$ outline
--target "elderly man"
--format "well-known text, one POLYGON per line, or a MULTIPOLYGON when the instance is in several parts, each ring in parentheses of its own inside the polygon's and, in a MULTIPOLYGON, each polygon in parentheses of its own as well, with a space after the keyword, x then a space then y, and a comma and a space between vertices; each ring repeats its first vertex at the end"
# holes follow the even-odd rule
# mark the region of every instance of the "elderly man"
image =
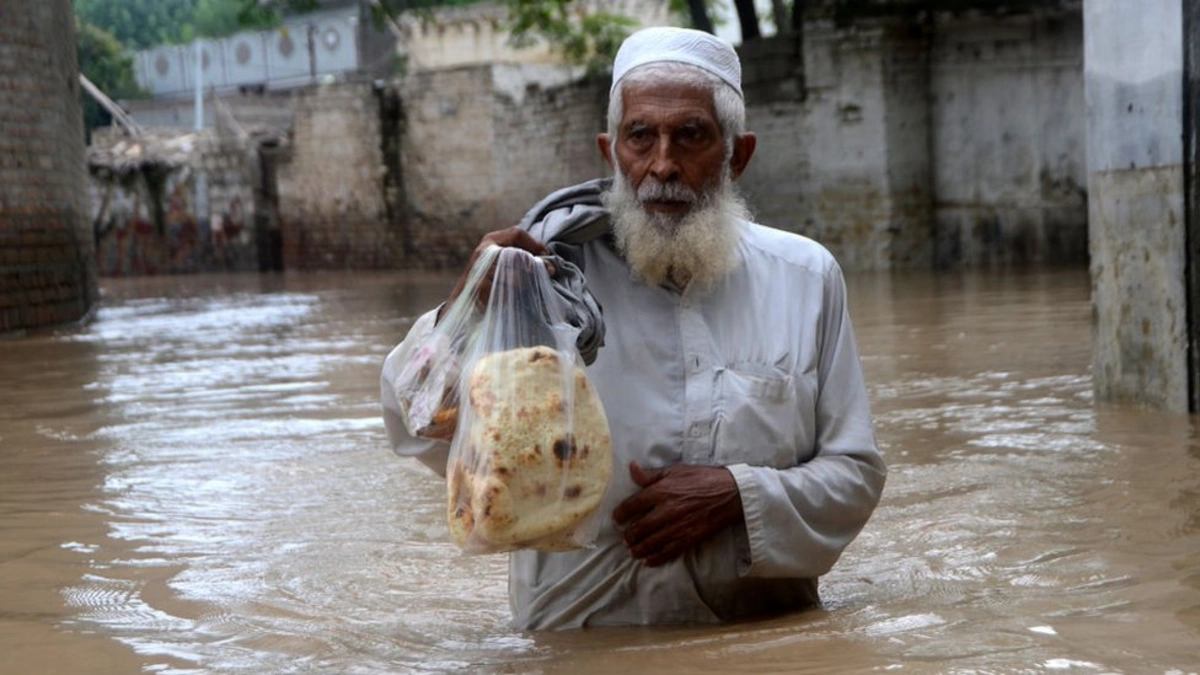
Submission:
MULTIPOLYGON (((601 510, 608 516, 594 548, 562 553, 517 551, 510 556, 510 596, 515 626, 534 630, 606 625, 715 622, 817 606, 819 581, 864 526, 880 498, 887 471, 874 439, 868 400, 847 310, 843 277, 831 254, 810 239, 753 224, 733 185, 755 153, 756 137, 745 131, 739 60, 732 48, 707 33, 673 28, 653 28, 637 32, 622 45, 614 65, 607 133, 598 136, 598 148, 616 176, 560 191, 535 207, 519 226, 485 235, 476 254, 488 245, 517 246, 541 255, 552 249, 583 269, 588 292, 603 309, 604 342, 587 371, 607 411, 617 467, 601 510)), ((384 415, 395 452, 420 459, 444 475, 448 444, 409 437, 400 419, 391 381, 438 319, 430 311, 386 360, 382 380, 384 415)))

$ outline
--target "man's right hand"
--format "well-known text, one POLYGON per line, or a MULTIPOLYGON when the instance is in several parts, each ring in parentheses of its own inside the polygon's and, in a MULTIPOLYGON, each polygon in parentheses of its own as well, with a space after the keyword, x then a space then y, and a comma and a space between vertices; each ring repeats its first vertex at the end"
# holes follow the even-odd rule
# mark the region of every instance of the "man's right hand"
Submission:
MULTIPOLYGON (((547 247, 522 229, 514 226, 503 230, 494 231, 485 235, 474 250, 454 289, 446 302, 439 310, 437 321, 441 320, 446 310, 463 292, 472 269, 484 251, 490 246, 513 247, 522 249, 536 256, 544 256, 550 253, 547 247)), ((493 266, 478 287, 476 301, 485 307, 490 295, 495 267, 493 266)), ((556 272, 548 261, 547 268, 552 275, 556 272)))

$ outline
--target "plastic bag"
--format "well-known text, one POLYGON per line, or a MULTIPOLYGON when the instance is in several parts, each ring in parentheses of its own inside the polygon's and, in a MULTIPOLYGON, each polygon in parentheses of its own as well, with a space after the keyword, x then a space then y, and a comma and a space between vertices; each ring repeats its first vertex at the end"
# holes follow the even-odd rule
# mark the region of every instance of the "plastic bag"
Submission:
POLYGON ((453 539, 467 553, 486 553, 525 549, 564 551, 592 545, 601 523, 596 509, 602 500, 612 473, 611 437, 603 406, 585 371, 575 343, 580 331, 565 320, 563 300, 555 291, 543 261, 520 249, 491 247, 481 255, 468 277, 467 287, 447 312, 425 352, 420 352, 409 365, 426 373, 424 400, 409 409, 408 420, 435 430, 437 413, 429 414, 428 408, 456 409, 456 420, 447 468, 447 519, 453 539), (494 262, 495 270, 488 306, 480 313, 474 300, 478 282, 494 262), (458 386, 439 390, 455 372, 458 386))
POLYGON ((489 247, 480 256, 468 274, 468 279, 456 301, 450 304, 426 341, 420 345, 395 379, 394 386, 402 420, 408 432, 414 437, 450 441, 457 426, 458 408, 458 386, 461 373, 461 362, 469 340, 474 336, 483 318, 474 299, 481 283, 500 253, 500 247, 489 247))

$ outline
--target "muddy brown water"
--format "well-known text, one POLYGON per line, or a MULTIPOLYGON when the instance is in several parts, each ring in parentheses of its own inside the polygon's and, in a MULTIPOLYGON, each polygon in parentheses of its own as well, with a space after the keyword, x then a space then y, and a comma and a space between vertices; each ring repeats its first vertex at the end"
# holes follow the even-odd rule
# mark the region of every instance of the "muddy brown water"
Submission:
POLYGON ((534 635, 509 629, 503 556, 465 557, 447 542, 440 482, 416 463, 389 454, 376 404, 379 362, 419 313, 446 294, 450 276, 354 275, 191 277, 105 281, 98 318, 90 325, 0 341, 0 673, 335 673, 454 672, 547 673, 653 672, 1180 673, 1200 671, 1200 454, 1191 418, 1093 404, 1090 377, 1090 309, 1086 271, 992 275, 855 276, 850 279, 851 304, 890 478, 882 504, 870 524, 823 583, 824 610, 722 627, 613 629, 534 635))

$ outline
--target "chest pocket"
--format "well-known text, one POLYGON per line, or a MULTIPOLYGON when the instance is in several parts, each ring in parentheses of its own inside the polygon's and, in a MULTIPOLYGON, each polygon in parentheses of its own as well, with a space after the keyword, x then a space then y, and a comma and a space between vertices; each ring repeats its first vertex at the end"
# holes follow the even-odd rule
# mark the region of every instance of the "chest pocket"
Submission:
POLYGON ((714 402, 715 408, 714 459, 722 465, 741 463, 779 468, 794 466, 808 459, 812 454, 815 431, 815 386, 810 386, 809 378, 802 376, 797 378, 769 366, 754 363, 740 362, 718 370, 717 395, 714 402))

